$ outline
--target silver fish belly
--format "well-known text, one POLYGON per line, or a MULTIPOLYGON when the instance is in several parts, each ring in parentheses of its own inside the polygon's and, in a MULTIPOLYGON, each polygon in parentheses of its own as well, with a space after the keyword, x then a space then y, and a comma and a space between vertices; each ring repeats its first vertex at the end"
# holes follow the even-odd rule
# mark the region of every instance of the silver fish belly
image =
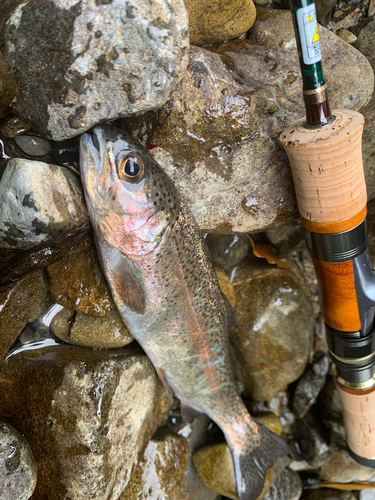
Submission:
POLYGON ((82 136, 80 158, 82 179, 86 201, 102 266, 117 308, 132 334, 141 345, 151 360, 167 388, 171 387, 183 405, 207 414, 222 430, 232 453, 236 479, 240 500, 255 500, 261 491, 266 469, 272 465, 276 458, 289 452, 286 443, 261 425, 252 420, 237 392, 230 365, 228 351, 226 307, 203 239, 196 223, 173 183, 148 152, 130 136, 118 129, 108 126, 101 126, 82 136))

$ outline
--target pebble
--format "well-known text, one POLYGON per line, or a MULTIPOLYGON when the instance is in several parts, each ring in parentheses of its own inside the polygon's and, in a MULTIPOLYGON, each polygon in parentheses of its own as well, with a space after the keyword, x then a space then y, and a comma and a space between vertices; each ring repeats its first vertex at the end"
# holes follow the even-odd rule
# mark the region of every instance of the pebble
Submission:
POLYGON ((346 42, 350 44, 353 44, 357 39, 357 37, 352 33, 349 30, 343 29, 338 34, 339 37, 346 42))
POLYGON ((190 43, 193 45, 201 45, 220 42, 238 37, 246 33, 253 24, 256 16, 256 10, 252 0, 210 0, 203 3, 199 0, 186 0, 185 3, 188 13, 189 19, 189 27, 190 43))
POLYGON ((115 309, 104 316, 98 317, 92 317, 76 311, 68 309, 61 309, 54 317, 51 323, 51 328, 54 334, 60 339, 70 344, 86 347, 109 349, 121 347, 133 342, 133 338, 118 313, 115 309))
POLYGON ((375 469, 361 465, 352 459, 348 452, 344 449, 340 449, 336 451, 333 451, 331 456, 323 465, 319 470, 319 474, 323 481, 339 483, 345 483, 359 481, 368 481, 375 477, 375 469))
POLYGON ((15 139, 16 144, 22 149, 25 154, 32 156, 43 156, 49 153, 50 149, 50 145, 48 141, 40 137, 34 136, 23 135, 19 136, 16 136, 15 139))
POLYGON ((37 480, 37 465, 35 461, 29 445, 21 434, 10 424, 0 422, 0 496, 1 500, 28 500, 32 495, 35 489, 37 480))
POLYGON ((205 239, 208 248, 210 253, 211 259, 214 265, 225 268, 235 266, 245 258, 249 250, 250 245, 249 238, 244 235, 230 235, 208 234, 205 239))
POLYGON ((92 498, 94 494, 96 499, 118 498, 125 488, 149 441, 168 412, 170 401, 150 361, 140 349, 95 350, 61 344, 33 350, 29 348, 12 356, 0 366, 0 416, 5 416, 24 435, 31 447, 38 466, 38 480, 33 499, 40 500, 52 497, 58 499, 82 500, 92 498))
POLYGON ((1 125, 0 130, 1 134, 9 138, 14 138, 17 136, 21 135, 30 130, 31 126, 20 119, 16 117, 7 118, 1 125))

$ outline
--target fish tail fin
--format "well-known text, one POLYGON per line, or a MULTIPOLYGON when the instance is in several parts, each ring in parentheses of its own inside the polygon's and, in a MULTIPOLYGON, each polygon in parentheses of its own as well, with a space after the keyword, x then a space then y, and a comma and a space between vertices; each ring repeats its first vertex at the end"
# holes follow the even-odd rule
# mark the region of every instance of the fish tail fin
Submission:
POLYGON ((244 444, 239 446, 238 440, 235 444, 230 442, 230 438, 227 434, 227 441, 231 449, 238 492, 240 500, 256 500, 262 490, 264 483, 266 471, 274 464, 277 458, 287 455, 289 451, 289 447, 283 439, 269 430, 261 424, 252 422, 253 426, 249 427, 248 432, 251 433, 251 439, 247 439, 244 444), (254 443, 254 434, 259 431, 258 437, 254 443))

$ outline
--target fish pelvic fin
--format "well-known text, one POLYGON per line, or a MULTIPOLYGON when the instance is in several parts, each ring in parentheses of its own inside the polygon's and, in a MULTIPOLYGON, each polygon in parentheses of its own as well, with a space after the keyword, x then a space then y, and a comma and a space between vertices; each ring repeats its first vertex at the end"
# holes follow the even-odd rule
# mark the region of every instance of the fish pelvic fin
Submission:
MULTIPOLYGON (((264 485, 266 470, 273 466, 277 459, 289 453, 289 447, 283 439, 274 433, 270 431, 262 424, 256 422, 259 432, 259 438, 254 445, 254 439, 249 439, 243 448, 239 450, 237 445, 234 449, 228 440, 228 443, 231 448, 238 493, 240 500, 256 500, 260 494, 264 485)), ((249 428, 249 432, 254 436, 254 429, 249 428)))

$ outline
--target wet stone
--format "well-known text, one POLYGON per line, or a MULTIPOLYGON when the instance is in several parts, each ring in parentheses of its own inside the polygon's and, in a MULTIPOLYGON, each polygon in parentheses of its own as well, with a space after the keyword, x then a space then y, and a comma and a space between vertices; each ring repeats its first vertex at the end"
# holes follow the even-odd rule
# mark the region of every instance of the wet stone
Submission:
POLYGON ((0 414, 23 434, 29 443, 38 466, 38 480, 33 500, 45 500, 53 493, 54 500, 85 500, 95 495, 96 499, 118 498, 126 486, 150 439, 167 413, 170 403, 150 361, 140 349, 94 350, 61 344, 56 346, 31 350, 28 344, 27 349, 10 356, 0 369, 0 414))
POLYGON ((316 490, 306 490, 301 497, 301 500, 356 500, 356 498, 351 491, 343 491, 332 489, 321 488, 316 490))
POLYGON ((54 334, 60 339, 70 344, 86 347, 111 349, 124 346, 132 342, 133 338, 118 313, 115 309, 104 316, 94 318, 85 314, 68 309, 64 309, 56 313, 51 323, 51 328, 54 334))
POLYGON ((294 460, 290 463, 290 468, 296 471, 305 470, 313 470, 323 465, 330 458, 330 451, 325 434, 325 430, 315 418, 311 414, 307 414, 305 418, 301 420, 297 420, 292 427, 292 438, 289 443, 294 460))
POLYGON ((82 189, 76 175, 63 168, 57 166, 35 161, 20 159, 10 159, 0 181, 0 248, 10 250, 29 250, 36 247, 40 249, 53 245, 58 240, 71 239, 88 230, 89 220, 83 198, 82 189))
POLYGON ((279 474, 275 475, 272 485, 268 493, 264 496, 264 500, 299 500, 302 493, 303 488, 301 479, 297 473, 289 469, 283 469, 279 474))
POLYGON ((132 475, 130 480, 126 488, 120 496, 118 500, 157 500, 161 499, 170 500, 174 500, 180 488, 180 483, 185 471, 188 457, 188 444, 186 440, 183 436, 164 432, 159 430, 148 444, 140 463, 136 470, 132 475))
POLYGON ((17 73, 19 84, 17 99, 12 105, 15 113, 30 123, 34 131, 46 138, 61 141, 75 136, 89 129, 100 122, 155 108, 165 103, 171 91, 186 71, 189 45, 187 12, 182 0, 168 1, 160 0, 150 3, 145 0, 122 2, 83 0, 79 2, 60 0, 31 0, 16 7, 1 32, 1 42, 7 62, 17 73), (55 32, 52 45, 50 35, 55 32))
POLYGON ((44 302, 47 294, 47 290, 44 278, 44 273, 41 271, 35 271, 26 275, 11 285, 6 287, 0 287, 0 362, 3 360, 9 348, 20 334, 28 322, 37 317, 44 307, 44 302))
POLYGON ((18 146, 28 155, 33 156, 43 156, 49 153, 50 149, 50 145, 48 141, 40 137, 24 135, 20 135, 15 137, 15 141, 18 146))
POLYGON ((303 418, 310 408, 316 401, 321 390, 324 386, 330 365, 328 356, 323 353, 318 353, 315 357, 312 364, 308 366, 304 374, 299 380, 293 396, 292 406, 292 410, 295 414, 297 418, 303 418))
POLYGON ((211 259, 214 265, 217 266, 226 268, 227 267, 235 266, 245 258, 249 250, 250 243, 248 237, 244 235, 224 235, 208 234, 205 239, 207 245, 210 253, 211 259))
POLYGON ((24 438, 12 425, 0 422, 0 498, 3 500, 28 500, 34 492, 37 480, 37 466, 32 454, 31 448, 24 438))
POLYGON ((94 242, 90 233, 83 239, 61 260, 47 267, 48 274, 51 293, 58 303, 69 309, 74 309, 84 314, 95 317, 100 317, 105 315, 114 309, 114 304, 107 284, 100 266, 94 242))
POLYGON ((10 138, 14 138, 17 136, 21 135, 30 130, 31 126, 20 119, 16 117, 9 117, 11 118, 6 118, 0 126, 0 131, 3 136, 10 138))
POLYGON ((298 379, 304 371, 308 361, 313 324, 313 318, 310 300, 301 287, 301 279, 291 272, 260 262, 253 263, 249 261, 241 264, 236 268, 232 281, 236 295, 236 325, 230 332, 230 343, 235 370, 238 378, 244 385, 246 394, 256 401, 262 401, 270 397, 283 387, 298 379))
POLYGON ((230 39, 236 38, 248 31, 255 21, 256 12, 254 4, 252 0, 210 0, 203 3, 199 0, 186 0, 185 2, 189 17, 189 27, 190 43, 193 45, 201 45, 220 42, 230 39))
POLYGON ((331 456, 323 465, 319 470, 319 474, 324 481, 331 482, 346 483, 354 481, 367 481, 371 479, 375 476, 375 472, 373 468, 368 467, 361 465, 352 459, 348 452, 344 449, 340 449, 333 452, 331 456))

